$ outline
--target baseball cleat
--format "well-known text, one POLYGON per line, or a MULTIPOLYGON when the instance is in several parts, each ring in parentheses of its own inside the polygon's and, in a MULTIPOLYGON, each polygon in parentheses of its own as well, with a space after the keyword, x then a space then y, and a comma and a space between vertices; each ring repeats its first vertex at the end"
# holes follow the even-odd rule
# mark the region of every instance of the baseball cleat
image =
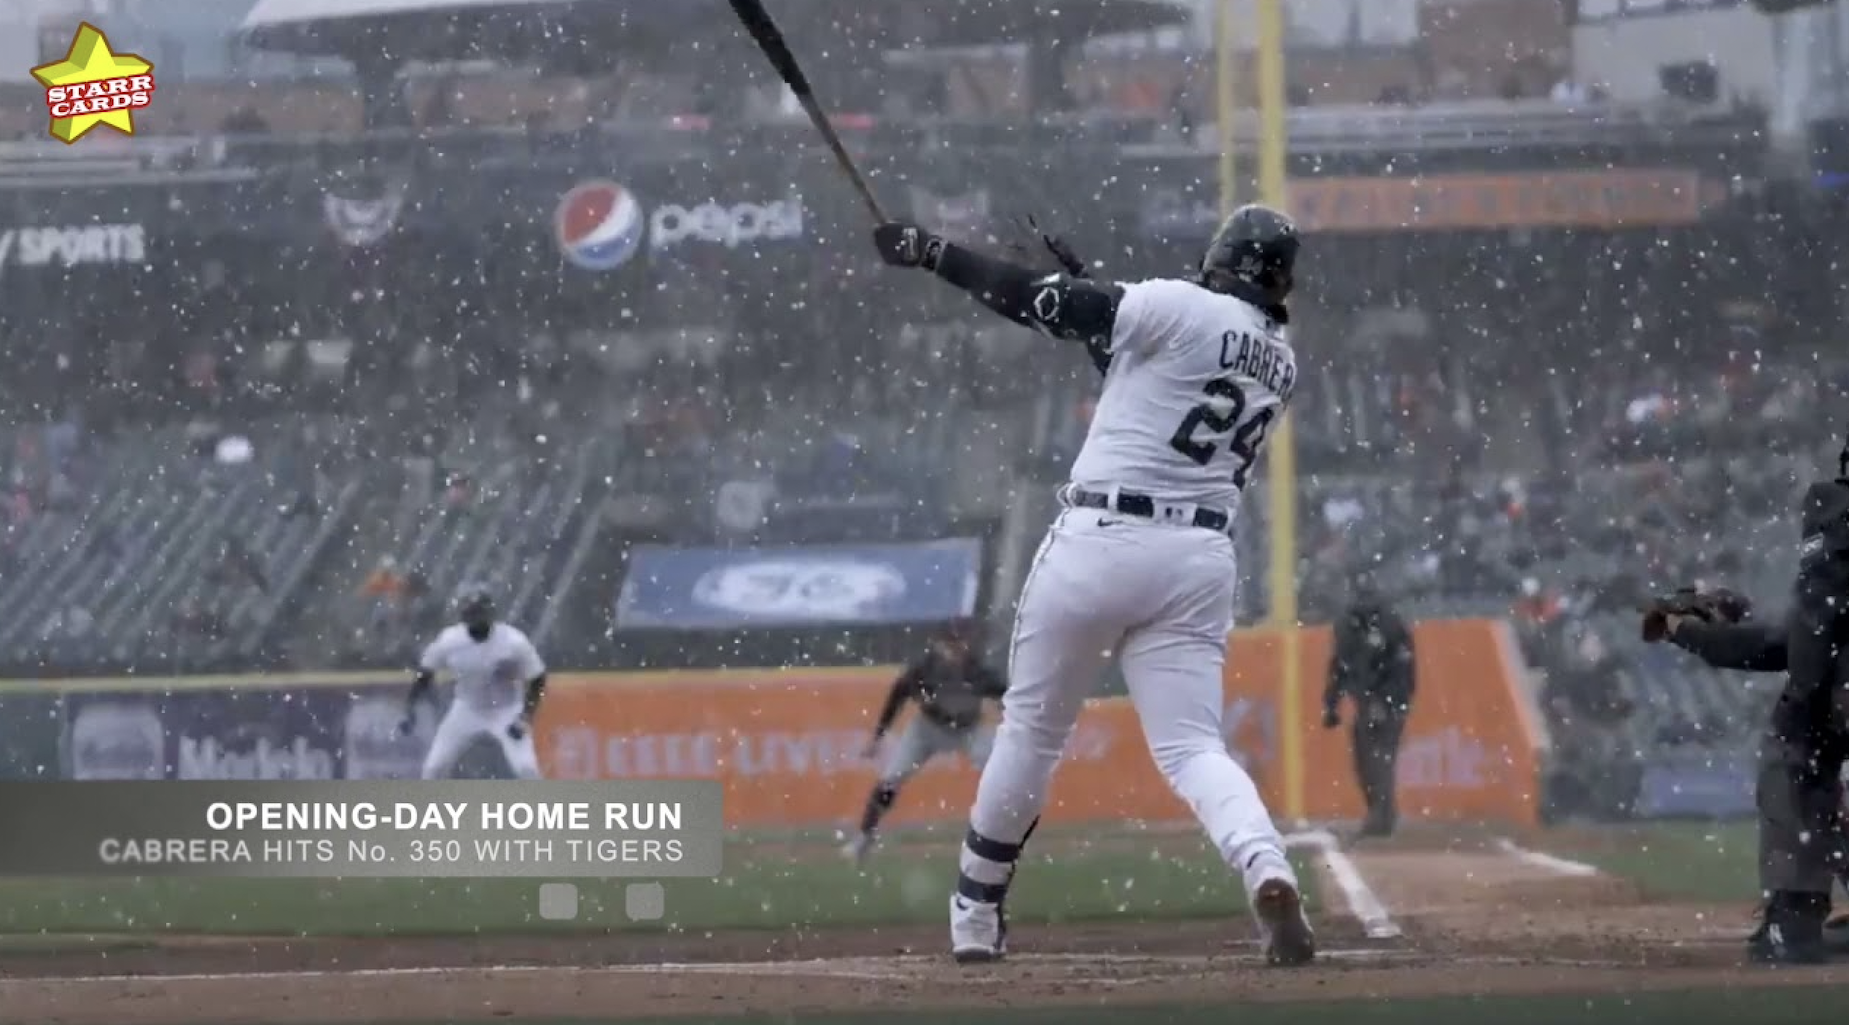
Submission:
POLYGON ((1748 959, 1755 963, 1775 966, 1823 964, 1828 960, 1828 952, 1821 934, 1811 935, 1809 930, 1800 928, 1795 930, 1777 923, 1773 923, 1756 932, 1748 941, 1748 959))
POLYGON ((1829 909, 1826 897, 1821 899, 1811 894, 1774 893, 1764 907, 1761 922, 1747 942, 1747 958, 1754 963, 1778 966, 1820 964, 1828 959, 1825 935, 1829 909))
POLYGON ((975 964, 999 961, 1004 957, 1006 932, 1005 917, 999 904, 990 904, 969 900, 958 894, 952 896, 950 902, 952 956, 958 964, 975 964))
POLYGON ((1261 883, 1254 894, 1253 905, 1263 931, 1266 956, 1269 964, 1279 966, 1298 966, 1312 962, 1316 953, 1315 937, 1304 912, 1301 896, 1293 884, 1283 879, 1272 879, 1261 883))

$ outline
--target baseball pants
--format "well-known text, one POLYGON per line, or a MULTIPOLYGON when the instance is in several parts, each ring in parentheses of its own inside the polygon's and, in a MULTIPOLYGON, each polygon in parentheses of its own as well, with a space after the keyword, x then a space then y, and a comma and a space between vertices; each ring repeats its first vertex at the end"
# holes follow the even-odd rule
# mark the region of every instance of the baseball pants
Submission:
POLYGON ((520 717, 521 705, 513 704, 502 708, 482 709, 461 701, 453 701, 437 726, 422 766, 421 777, 428 780, 444 778, 451 772, 462 755, 479 737, 485 736, 498 743, 513 775, 520 779, 537 779, 541 777, 533 735, 530 729, 518 740, 509 736, 507 730, 520 717))
POLYGON ((959 731, 948 728, 915 714, 893 744, 883 765, 879 779, 881 785, 896 790, 934 758, 941 755, 961 753, 979 770, 986 764, 993 742, 993 731, 981 726, 959 731))
POLYGON ((1806 602, 1801 598, 1791 615, 1787 638, 1787 682, 1775 705, 1760 745, 1756 797, 1759 818, 1761 890, 1827 895, 1845 866, 1840 773, 1849 747, 1849 677, 1849 619, 1828 602, 1806 602))
MULTIPOLYGON (((961 860, 962 875, 978 889, 989 888, 999 902, 1024 841, 1042 810, 1050 779, 1087 698, 1092 695, 1109 657, 1117 654, 1153 759, 1175 792, 1187 803, 1228 865, 1243 874, 1248 894, 1268 878, 1294 880, 1277 831, 1252 779, 1229 754, 1222 734, 1223 668, 1236 591, 1237 560, 1231 538, 1202 529, 1089 509, 1068 509, 1055 521, 1038 551, 1020 595, 1010 658, 1010 683, 992 753, 981 777, 961 860)), ((1157 506, 1181 520, 1192 508, 1157 506)))
POLYGON ((1352 746, 1357 776, 1367 810, 1366 825, 1373 829, 1390 832, 1397 826, 1396 777, 1397 761, 1405 724, 1405 715, 1383 701, 1364 697, 1358 704, 1352 731, 1352 746))

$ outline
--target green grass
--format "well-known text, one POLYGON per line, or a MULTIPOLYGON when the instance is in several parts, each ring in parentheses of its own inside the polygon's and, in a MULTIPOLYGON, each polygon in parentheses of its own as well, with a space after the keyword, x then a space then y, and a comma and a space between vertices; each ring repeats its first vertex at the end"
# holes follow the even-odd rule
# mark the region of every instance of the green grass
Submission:
MULTIPOLYGON (((666 920, 631 924, 623 906, 626 880, 579 880, 579 918, 569 923, 543 921, 536 915, 539 880, 289 879, 41 879, 0 881, 0 934, 47 934, 446 935, 620 929, 706 930, 938 923, 955 873, 955 841, 904 844, 878 852, 860 874, 823 845, 731 846, 722 878, 664 880, 666 920)), ((1155 847, 1120 838, 1085 849, 1062 847, 1026 857, 1009 906, 1017 921, 1062 922, 1108 918, 1171 919, 1224 916, 1243 910, 1245 898, 1236 879, 1201 843, 1193 853, 1170 840, 1155 847)))
POLYGON ((1606 872, 1634 880, 1648 897, 1709 902, 1751 901, 1757 898, 1757 834, 1754 822, 1711 823, 1667 822, 1619 826, 1586 840, 1547 844, 1548 851, 1595 865, 1606 872))

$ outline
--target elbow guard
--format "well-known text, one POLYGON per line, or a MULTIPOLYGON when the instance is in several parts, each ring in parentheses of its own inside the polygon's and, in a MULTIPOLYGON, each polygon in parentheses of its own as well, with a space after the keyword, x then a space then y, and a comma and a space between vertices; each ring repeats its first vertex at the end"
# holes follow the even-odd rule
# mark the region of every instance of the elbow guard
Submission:
POLYGON ((1065 274, 1052 274, 1034 281, 1027 302, 1029 323, 1044 333, 1059 339, 1082 342, 1103 356, 1108 364, 1110 337, 1122 292, 1113 286, 1100 286, 1094 282, 1075 279, 1065 274))

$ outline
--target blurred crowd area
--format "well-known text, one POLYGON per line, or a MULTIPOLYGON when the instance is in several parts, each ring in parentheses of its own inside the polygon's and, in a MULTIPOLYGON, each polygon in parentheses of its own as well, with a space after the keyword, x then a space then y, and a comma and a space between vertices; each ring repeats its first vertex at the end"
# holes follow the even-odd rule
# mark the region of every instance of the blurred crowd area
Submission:
MULTIPOLYGON (((990 47, 908 53, 860 64, 859 75, 820 83, 840 117, 1016 120, 1065 114, 1150 119, 1183 132, 1214 119, 1214 58, 1196 42, 1115 38, 1102 45, 1077 45, 1030 59, 1018 48, 990 47), (877 95, 877 105, 856 102, 877 95)), ((1479 0, 1421 5, 1417 43, 1401 46, 1371 45, 1357 37, 1348 47, 1324 45, 1292 57, 1287 94, 1294 106, 1371 105, 1529 101, 1579 105, 1600 99, 1599 83, 1573 81, 1568 50, 1568 5, 1557 0, 1479 0)), ((513 73, 477 66, 415 76, 390 123, 425 130, 484 128, 567 131, 623 122, 680 123, 791 117, 776 88, 767 84, 739 93, 738 72, 693 53, 681 59, 650 59, 583 74, 566 67, 513 73)), ((111 29, 156 62, 161 101, 136 115, 145 130, 160 134, 350 134, 380 122, 376 109, 369 122, 365 92, 345 63, 298 60, 243 49, 230 36, 182 33, 183 24, 133 13, 110 20, 111 29)), ((42 138, 43 96, 27 86, 0 85, 0 138, 42 138)), ((837 57, 810 72, 830 76, 837 57)), ((1238 92, 1255 96, 1249 77, 1238 92)))
MULTIPOLYGON (((1050 495, 1084 436, 1098 379, 1080 353, 972 314, 943 291, 940 318, 898 323, 861 293, 825 301, 821 284, 804 301, 721 328, 558 332, 515 316, 472 318, 462 335, 422 334, 410 304, 368 341, 298 343, 280 357, 228 320, 182 351, 120 343, 105 351, 52 331, 0 386, 15 417, 0 463, 0 646, 55 667, 288 665, 303 668, 401 662, 445 616, 448 596, 464 580, 497 580, 509 612, 590 663, 621 657, 608 640, 609 533, 684 543, 860 541, 948 536, 960 523, 1000 524, 1021 497, 1050 495)), ((1330 620, 1363 574, 1426 614, 1509 614, 1534 628, 1528 649, 1537 662, 1562 656, 1577 622, 1623 620, 1644 596, 1699 579, 1775 596, 1789 500, 1836 438, 1831 401, 1849 385, 1849 357, 1818 358, 1807 309, 1714 294, 1705 266, 1779 258, 1762 244, 1779 214, 1749 203, 1699 229, 1700 248, 1661 238, 1566 234, 1513 249, 1461 234, 1331 248, 1308 258, 1297 418, 1300 608, 1308 621, 1330 620), (1538 269, 1516 295, 1489 254, 1538 269), (1352 291, 1364 263, 1372 286, 1352 291)), ((1266 484, 1248 502, 1242 621, 1265 616, 1266 484)))

